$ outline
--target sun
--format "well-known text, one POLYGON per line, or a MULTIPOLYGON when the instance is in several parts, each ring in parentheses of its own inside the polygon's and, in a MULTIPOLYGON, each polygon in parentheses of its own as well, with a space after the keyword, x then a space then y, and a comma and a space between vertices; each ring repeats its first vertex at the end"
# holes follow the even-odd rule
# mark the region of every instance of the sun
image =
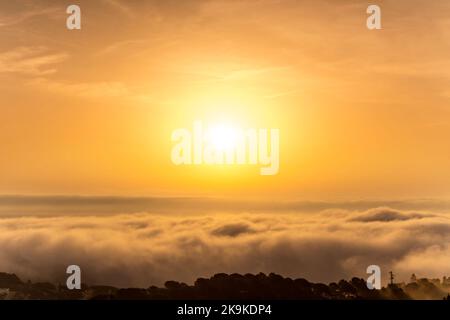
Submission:
POLYGON ((231 126, 224 124, 220 124, 218 125, 210 126, 206 134, 206 140, 215 150, 219 151, 223 151, 232 150, 236 146, 238 135, 238 130, 231 126))

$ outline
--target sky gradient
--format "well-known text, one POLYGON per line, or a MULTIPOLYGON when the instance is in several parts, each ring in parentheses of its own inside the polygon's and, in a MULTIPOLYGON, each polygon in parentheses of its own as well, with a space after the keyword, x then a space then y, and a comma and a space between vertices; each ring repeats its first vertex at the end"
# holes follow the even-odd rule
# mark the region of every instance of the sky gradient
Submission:
POLYGON ((259 0, 253 1, 132 1, 104 0, 100 1, 77 1, 82 11, 82 31, 70 31, 65 28, 66 6, 59 1, 3 1, 0 5, 0 126, 0 194, 38 194, 152 196, 237 196, 257 198, 280 197, 293 199, 426 198, 448 198, 450 194, 450 78, 450 3, 446 1, 393 0, 377 1, 382 10, 382 30, 369 31, 366 27, 368 1, 324 1, 259 0), (209 122, 227 121, 244 128, 280 128, 280 173, 275 176, 260 176, 257 168, 249 166, 209 167, 176 167, 170 162, 171 133, 175 128, 191 127, 194 120, 209 122))

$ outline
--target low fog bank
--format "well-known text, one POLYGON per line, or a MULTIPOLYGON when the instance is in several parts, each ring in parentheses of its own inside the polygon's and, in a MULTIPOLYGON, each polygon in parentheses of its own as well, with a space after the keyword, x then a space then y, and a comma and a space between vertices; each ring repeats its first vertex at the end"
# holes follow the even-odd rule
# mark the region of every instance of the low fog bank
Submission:
POLYGON ((151 285, 163 285, 166 280, 173 280, 192 283, 198 278, 221 272, 230 273, 244 273, 273 272, 292 278, 302 277, 315 282, 331 282, 354 277, 366 277, 365 272, 368 265, 376 264, 382 268, 384 284, 388 277, 388 271, 393 270, 398 281, 407 280, 411 274, 430 278, 450 275, 450 220, 448 215, 428 212, 399 210, 385 207, 366 210, 330 209, 311 214, 276 211, 269 213, 175 214, 152 214, 146 213, 94 216, 33 217, 29 216, 0 218, 0 271, 14 273, 24 279, 65 283, 65 267, 77 263, 82 269, 83 282, 91 284, 106 284, 121 287, 147 287, 151 285))

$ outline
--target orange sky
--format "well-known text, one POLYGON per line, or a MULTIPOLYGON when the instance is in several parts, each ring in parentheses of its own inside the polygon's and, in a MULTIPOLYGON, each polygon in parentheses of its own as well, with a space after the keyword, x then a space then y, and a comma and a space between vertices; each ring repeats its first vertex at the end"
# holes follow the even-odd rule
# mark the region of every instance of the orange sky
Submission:
POLYGON ((65 5, 58 1, 3 1, 0 5, 0 194, 169 195, 196 195, 306 198, 310 199, 359 198, 450 197, 450 5, 448 1, 401 0, 381 1, 383 30, 369 31, 365 26, 369 1, 324 1, 259 0, 251 1, 132 1, 104 0, 100 1, 77 1, 82 10, 82 31, 67 31, 65 5), (280 128, 280 173, 275 176, 259 176, 259 167, 175 167, 170 160, 171 132, 179 127, 191 127, 194 120, 209 122, 227 121, 244 128, 280 128))

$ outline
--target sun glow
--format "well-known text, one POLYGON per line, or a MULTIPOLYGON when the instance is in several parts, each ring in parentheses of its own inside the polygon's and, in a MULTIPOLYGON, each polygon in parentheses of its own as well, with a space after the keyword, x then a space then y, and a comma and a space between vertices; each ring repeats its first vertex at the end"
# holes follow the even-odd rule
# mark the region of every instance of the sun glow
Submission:
POLYGON ((259 164, 263 166, 260 170, 261 175, 274 175, 278 173, 279 165, 279 129, 260 129, 250 128, 246 130, 241 130, 224 125, 212 126, 203 131, 203 126, 201 121, 194 121, 192 131, 186 128, 181 128, 175 129, 172 133, 172 141, 176 143, 171 150, 171 155, 172 163, 176 165, 199 165, 203 164, 212 165, 232 165, 237 164, 242 165, 246 164, 253 165, 259 164))
POLYGON ((233 149, 236 147, 238 135, 238 129, 234 127, 228 125, 222 124, 218 124, 220 125, 211 126, 206 134, 206 139, 215 150, 220 151, 228 151, 233 149))

